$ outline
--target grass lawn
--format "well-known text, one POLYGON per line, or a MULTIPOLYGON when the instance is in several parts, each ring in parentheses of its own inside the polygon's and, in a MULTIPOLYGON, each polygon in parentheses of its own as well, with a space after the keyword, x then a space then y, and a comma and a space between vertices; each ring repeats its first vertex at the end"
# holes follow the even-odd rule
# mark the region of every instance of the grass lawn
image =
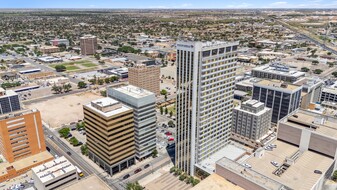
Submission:
POLYGON ((89 62, 85 63, 80 64, 85 67, 93 67, 98 66, 96 64, 89 62))
POLYGON ((91 67, 93 67, 98 66, 90 61, 86 60, 80 60, 82 61, 66 62, 68 63, 59 64, 55 64, 49 65, 53 68, 55 68, 56 65, 63 65, 65 66, 67 71, 71 71, 81 69, 80 65, 81 66, 86 68, 91 67))
POLYGON ((79 67, 71 65, 66 65, 66 69, 67 71, 71 70, 75 70, 80 69, 79 67))

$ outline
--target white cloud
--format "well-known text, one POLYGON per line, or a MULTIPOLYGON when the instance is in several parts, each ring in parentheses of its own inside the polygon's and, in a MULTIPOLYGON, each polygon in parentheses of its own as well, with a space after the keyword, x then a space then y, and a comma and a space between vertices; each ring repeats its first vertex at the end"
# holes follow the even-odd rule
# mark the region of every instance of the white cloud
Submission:
POLYGON ((193 5, 190 3, 185 3, 179 6, 184 8, 188 7, 191 7, 193 5))
POLYGON ((251 8, 252 6, 252 4, 247 3, 243 2, 245 3, 235 4, 228 5, 224 8, 231 8, 235 9, 246 8, 251 8))

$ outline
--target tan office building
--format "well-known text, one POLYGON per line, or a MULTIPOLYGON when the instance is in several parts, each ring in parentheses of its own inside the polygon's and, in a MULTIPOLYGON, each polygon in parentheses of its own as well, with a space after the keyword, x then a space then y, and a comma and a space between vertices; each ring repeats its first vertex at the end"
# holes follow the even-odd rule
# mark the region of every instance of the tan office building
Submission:
POLYGON ((161 94, 160 93, 160 70, 159 66, 147 66, 144 64, 137 64, 135 67, 129 68, 129 80, 129 84, 135 86, 145 89, 154 93, 157 95, 161 94))
POLYGON ((0 151, 1 153, 9 163, 40 153, 46 150, 45 140, 42 127, 42 123, 40 113, 38 110, 19 110, 21 111, 12 112, 8 114, 2 115, 0 118, 0 151))
POLYGON ((124 169, 127 168, 135 163, 135 149, 134 128, 133 109, 111 98, 106 97, 91 102, 90 104, 84 105, 84 120, 86 125, 87 137, 87 144, 89 151, 89 158, 99 165, 111 175, 115 174, 124 169))
POLYGON ((81 54, 84 55, 92 55, 96 53, 97 47, 97 38, 96 36, 86 35, 80 38, 80 40, 81 54))
POLYGON ((55 53, 60 51, 59 47, 55 46, 42 46, 41 48, 40 46, 40 51, 44 54, 48 54, 55 53))

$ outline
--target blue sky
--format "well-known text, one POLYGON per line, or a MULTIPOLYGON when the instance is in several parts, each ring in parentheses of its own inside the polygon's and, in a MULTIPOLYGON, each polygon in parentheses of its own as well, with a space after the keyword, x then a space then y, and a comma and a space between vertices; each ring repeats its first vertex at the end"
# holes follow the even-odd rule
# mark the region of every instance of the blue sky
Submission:
POLYGON ((337 0, 0 0, 0 8, 135 8, 139 9, 146 8, 178 8, 182 9, 187 8, 199 9, 206 8, 276 8, 337 8, 337 0))

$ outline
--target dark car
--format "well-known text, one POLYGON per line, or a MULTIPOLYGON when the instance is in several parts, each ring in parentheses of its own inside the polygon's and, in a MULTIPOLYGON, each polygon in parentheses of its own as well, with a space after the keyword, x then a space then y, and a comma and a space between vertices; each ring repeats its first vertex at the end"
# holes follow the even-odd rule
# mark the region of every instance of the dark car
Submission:
POLYGON ((314 173, 317 174, 322 174, 322 171, 318 170, 314 170, 314 173))
POLYGON ((146 164, 144 167, 145 170, 147 168, 150 167, 150 164, 146 164))
POLYGON ((123 178, 124 180, 130 177, 129 173, 128 175, 127 173, 123 178))
POLYGON ((50 148, 48 147, 46 147, 46 149, 49 153, 50 152, 50 148))
POLYGON ((140 168, 137 169, 133 172, 136 174, 140 172, 141 171, 143 170, 140 168))
POLYGON ((67 153, 70 157, 72 155, 71 152, 67 151, 67 153))
POLYGON ((83 142, 79 142, 77 146, 83 145, 83 142))

